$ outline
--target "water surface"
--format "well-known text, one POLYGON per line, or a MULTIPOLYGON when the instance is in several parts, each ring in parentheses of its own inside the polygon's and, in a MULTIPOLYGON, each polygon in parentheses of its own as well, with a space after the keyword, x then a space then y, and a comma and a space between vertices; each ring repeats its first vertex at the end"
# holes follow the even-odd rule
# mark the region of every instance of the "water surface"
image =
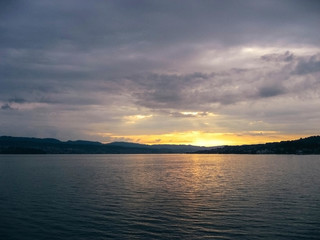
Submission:
POLYGON ((320 156, 270 155, 188 155, 175 155, 0 155, 0 239, 10 239, 320 239, 320 156))

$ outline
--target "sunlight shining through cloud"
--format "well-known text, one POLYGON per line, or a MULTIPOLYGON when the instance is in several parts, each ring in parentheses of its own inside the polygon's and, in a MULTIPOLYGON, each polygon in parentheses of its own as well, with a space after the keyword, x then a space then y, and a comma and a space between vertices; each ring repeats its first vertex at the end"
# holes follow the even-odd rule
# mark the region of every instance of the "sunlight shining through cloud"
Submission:
POLYGON ((182 3, 171 1, 145 1, 133 6, 131 1, 72 1, 54 2, 36 0, 28 3, 23 1, 7 1, 0 3, 1 18, 0 61, 0 135, 39 137, 54 137, 66 140, 73 139, 84 139, 107 142, 115 140, 131 141, 145 143, 165 143, 207 145, 216 145, 267 142, 319 134, 320 104, 320 62, 319 3, 315 1, 278 1, 272 0, 258 4, 254 1, 200 1, 196 3, 187 0, 182 3))
POLYGON ((182 144, 202 146, 212 146, 235 145, 240 145, 244 143, 249 144, 256 144, 268 142, 280 141, 287 140, 291 140, 304 137, 300 135, 291 135, 279 137, 279 133, 275 131, 254 131, 244 132, 236 134, 232 133, 214 133, 198 131, 187 131, 183 132, 174 132, 161 134, 149 135, 114 135, 111 133, 93 133, 93 135, 98 135, 105 139, 109 140, 104 143, 113 142, 123 141, 134 142, 144 144, 182 144))
POLYGON ((123 117, 125 122, 125 123, 129 124, 133 124, 140 120, 147 119, 145 118, 150 118, 154 115, 130 115, 132 116, 127 116, 123 117))

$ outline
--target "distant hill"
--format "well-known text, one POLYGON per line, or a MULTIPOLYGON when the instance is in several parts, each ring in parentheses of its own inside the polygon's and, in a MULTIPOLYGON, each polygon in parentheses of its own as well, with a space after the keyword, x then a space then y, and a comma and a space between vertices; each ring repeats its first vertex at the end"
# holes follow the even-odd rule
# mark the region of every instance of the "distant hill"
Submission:
POLYGON ((116 142, 105 144, 99 142, 79 140, 73 141, 68 141, 64 142, 53 138, 34 138, 20 137, 2 136, 0 139, 0 154, 131 154, 148 153, 152 154, 163 153, 179 153, 192 152, 200 150, 207 150, 212 148, 187 145, 149 145, 125 142, 116 142))
POLYGON ((320 136, 313 136, 297 140, 277 142, 262 144, 215 147, 204 147, 189 145, 170 145, 166 144, 150 145, 126 142, 115 142, 104 144, 99 142, 80 140, 63 142, 57 139, 49 138, 36 138, 18 137, 2 136, 0 139, 0 154, 149 154, 172 153, 187 153, 210 154, 320 154, 320 136))
POLYGON ((125 142, 111 142, 113 143, 109 143, 106 145, 113 146, 131 147, 140 148, 158 149, 169 152, 183 153, 196 151, 203 150, 209 150, 213 148, 214 147, 208 147, 189 145, 176 145, 164 144, 148 145, 135 143, 125 142))
POLYGON ((225 146, 209 150, 202 150, 194 152, 200 154, 320 154, 320 136, 310 136, 312 137, 302 138, 298 140, 287 141, 275 142, 263 144, 248 145, 234 146, 225 146))

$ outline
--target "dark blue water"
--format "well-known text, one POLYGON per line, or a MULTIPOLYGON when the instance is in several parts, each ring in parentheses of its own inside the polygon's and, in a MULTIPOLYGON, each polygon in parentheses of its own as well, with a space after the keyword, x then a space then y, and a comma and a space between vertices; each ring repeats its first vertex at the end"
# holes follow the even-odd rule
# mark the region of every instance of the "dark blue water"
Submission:
POLYGON ((320 156, 262 155, 32 155, 12 156, 0 155, 0 239, 178 239, 320 239, 320 156))

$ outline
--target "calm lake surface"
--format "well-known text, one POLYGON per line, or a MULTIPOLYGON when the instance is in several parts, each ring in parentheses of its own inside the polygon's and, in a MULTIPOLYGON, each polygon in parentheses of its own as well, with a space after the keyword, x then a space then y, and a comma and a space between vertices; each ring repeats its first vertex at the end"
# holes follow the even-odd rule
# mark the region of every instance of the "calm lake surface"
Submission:
POLYGON ((0 155, 0 239, 153 239, 314 239, 320 239, 320 156, 270 155, 190 155, 178 154, 176 155, 0 155))

